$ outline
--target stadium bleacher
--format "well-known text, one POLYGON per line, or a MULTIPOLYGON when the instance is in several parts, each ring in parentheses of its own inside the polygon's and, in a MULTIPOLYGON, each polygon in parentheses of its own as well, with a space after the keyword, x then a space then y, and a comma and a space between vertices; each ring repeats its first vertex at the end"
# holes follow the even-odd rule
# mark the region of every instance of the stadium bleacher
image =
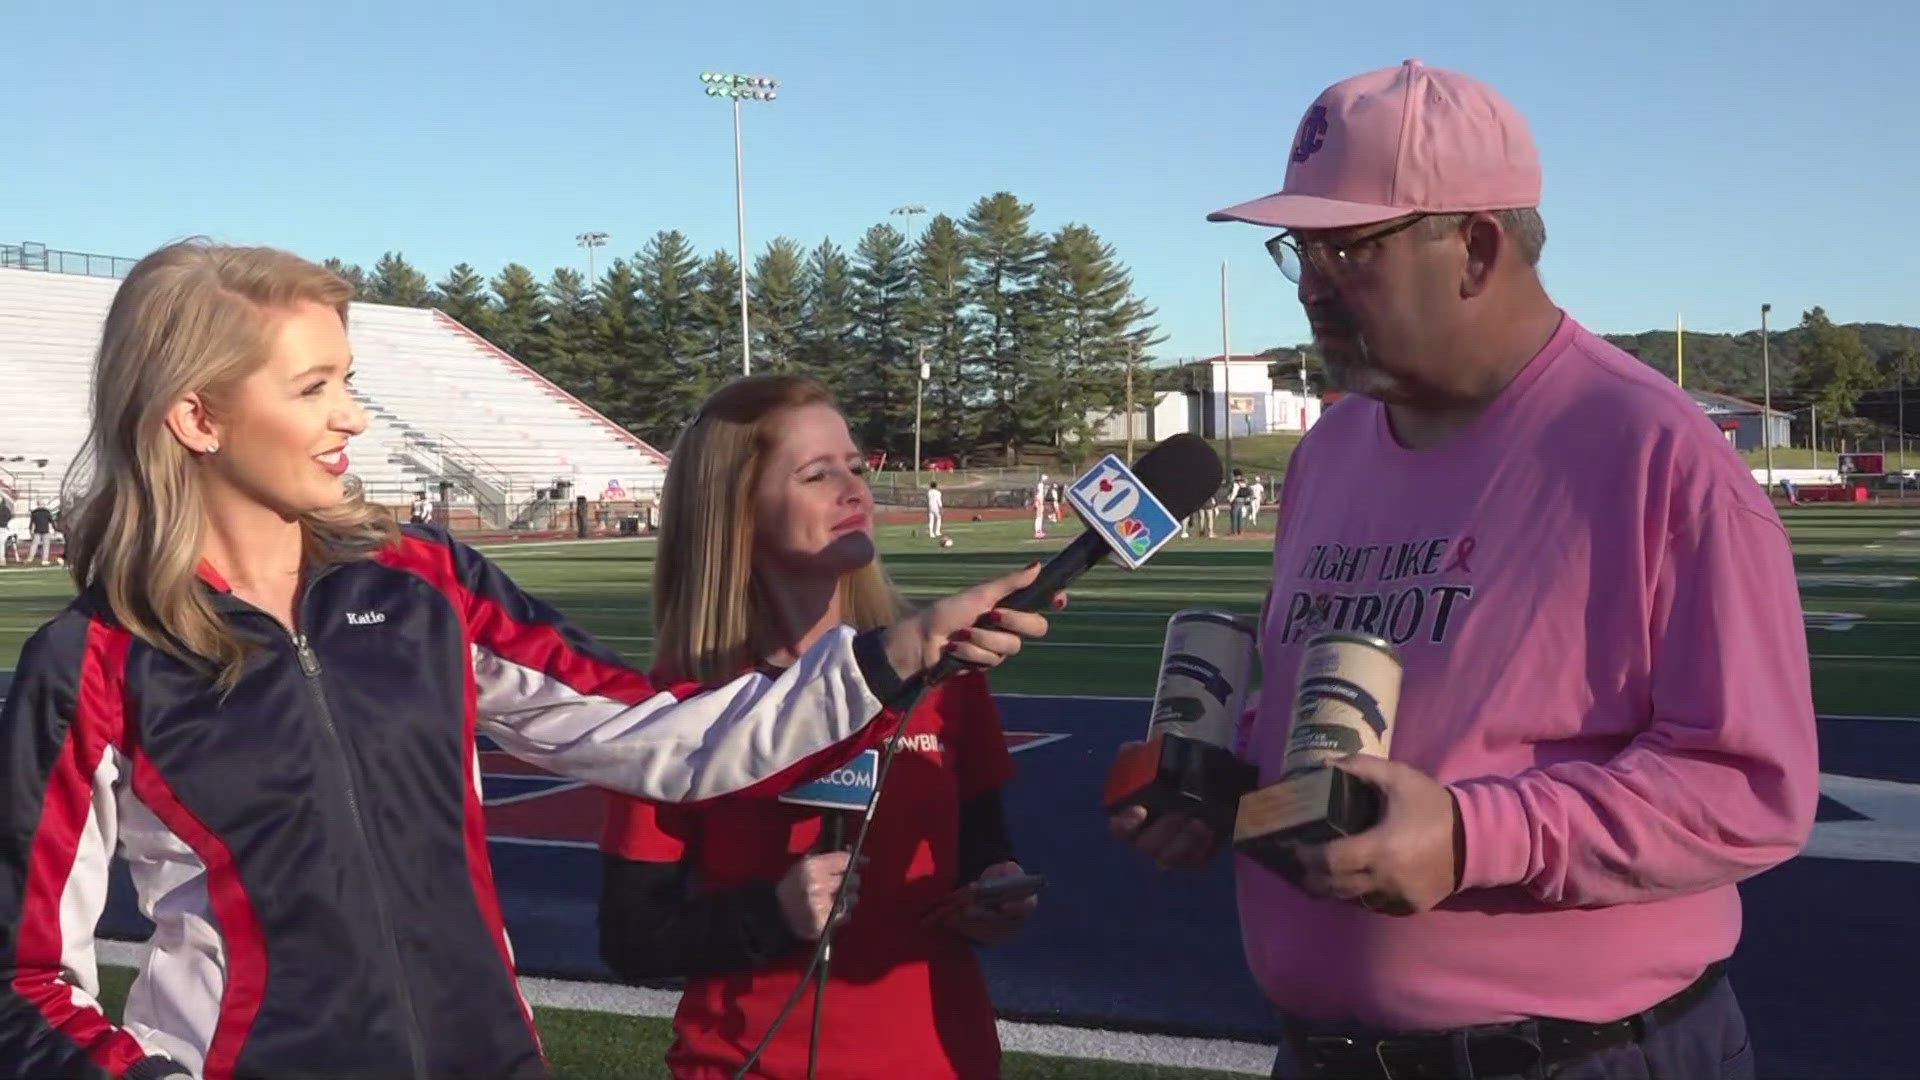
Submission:
MULTIPOLYGON (((368 410, 369 427, 350 447, 353 474, 375 502, 403 506, 421 489, 436 497, 444 480, 453 505, 470 508, 483 528, 545 529, 555 509, 553 495, 634 500, 657 494, 664 476, 665 456, 439 311, 355 302, 348 319, 356 360, 356 393, 368 410)), ((111 278, 0 267, 0 379, 6 405, 0 431, 0 478, 20 501, 54 497, 86 434, 90 370, 102 322, 119 282, 111 278)))

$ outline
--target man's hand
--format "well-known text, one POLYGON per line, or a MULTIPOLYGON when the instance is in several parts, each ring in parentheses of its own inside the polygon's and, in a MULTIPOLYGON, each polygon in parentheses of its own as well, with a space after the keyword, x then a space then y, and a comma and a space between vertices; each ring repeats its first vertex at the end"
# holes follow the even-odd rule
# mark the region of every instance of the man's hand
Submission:
POLYGON ((1384 804, 1383 818, 1370 830, 1324 844, 1298 846, 1294 850, 1298 865, 1287 876, 1302 889, 1315 896, 1356 901, 1368 908, 1397 915, 1428 911, 1456 892, 1464 853, 1457 806, 1451 792, 1437 781, 1407 764, 1366 755, 1350 755, 1331 764, 1380 788, 1384 804))
MULTIPOLYGON (((1201 870, 1211 863, 1220 845, 1220 835, 1200 818, 1178 811, 1168 811, 1147 825, 1148 811, 1142 806, 1125 806, 1109 815, 1109 830, 1115 838, 1134 847, 1156 863, 1163 870, 1201 870)), ((1122 746, 1122 753, 1141 744, 1136 742, 1122 746)))

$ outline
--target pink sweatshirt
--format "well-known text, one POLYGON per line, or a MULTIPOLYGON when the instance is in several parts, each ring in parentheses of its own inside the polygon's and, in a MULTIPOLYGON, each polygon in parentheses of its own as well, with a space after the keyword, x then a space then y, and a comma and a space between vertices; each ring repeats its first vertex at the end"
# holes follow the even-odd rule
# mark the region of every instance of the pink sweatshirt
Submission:
POLYGON ((1396 641, 1406 670, 1390 755, 1437 777, 1456 793, 1467 842, 1462 892, 1431 913, 1403 918, 1309 897, 1244 857, 1237 865, 1242 935, 1254 975, 1278 1008, 1306 1020, 1421 1031, 1543 1015, 1595 1022, 1625 1017, 1671 995, 1736 946, 1742 918, 1736 882, 1790 858, 1809 836, 1819 787, 1806 639, 1788 537, 1760 487, 1701 408, 1652 370, 1566 319, 1544 349, 1472 426, 1441 447, 1411 452, 1395 442, 1380 404, 1352 397, 1330 408, 1295 454, 1283 489, 1273 595, 1261 632, 1268 691, 1253 716, 1245 751, 1268 781, 1280 772, 1293 681, 1304 640, 1320 629, 1363 629, 1396 641))

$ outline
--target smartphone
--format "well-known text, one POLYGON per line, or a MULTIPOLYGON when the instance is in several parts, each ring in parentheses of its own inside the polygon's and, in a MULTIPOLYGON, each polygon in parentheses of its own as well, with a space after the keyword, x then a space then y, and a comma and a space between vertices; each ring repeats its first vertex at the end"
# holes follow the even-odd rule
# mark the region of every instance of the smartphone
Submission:
POLYGON ((1047 887, 1047 877, 1037 874, 1022 874, 975 881, 968 888, 973 899, 997 903, 1016 901, 1040 894, 1047 887))

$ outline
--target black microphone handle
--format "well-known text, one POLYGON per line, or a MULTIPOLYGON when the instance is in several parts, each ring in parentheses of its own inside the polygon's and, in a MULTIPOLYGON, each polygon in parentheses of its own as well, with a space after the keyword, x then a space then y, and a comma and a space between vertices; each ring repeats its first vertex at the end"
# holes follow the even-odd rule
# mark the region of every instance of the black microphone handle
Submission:
MULTIPOLYGON (((1088 529, 1044 565, 1033 582, 1002 599, 997 607, 1030 612, 1040 610, 1049 604, 1054 596, 1082 574, 1105 558, 1110 550, 1105 540, 1094 530, 1088 529)), ((919 678, 930 686, 958 672, 968 665, 949 653, 919 678)), ((975 625, 984 628, 993 628, 984 616, 975 625)))

